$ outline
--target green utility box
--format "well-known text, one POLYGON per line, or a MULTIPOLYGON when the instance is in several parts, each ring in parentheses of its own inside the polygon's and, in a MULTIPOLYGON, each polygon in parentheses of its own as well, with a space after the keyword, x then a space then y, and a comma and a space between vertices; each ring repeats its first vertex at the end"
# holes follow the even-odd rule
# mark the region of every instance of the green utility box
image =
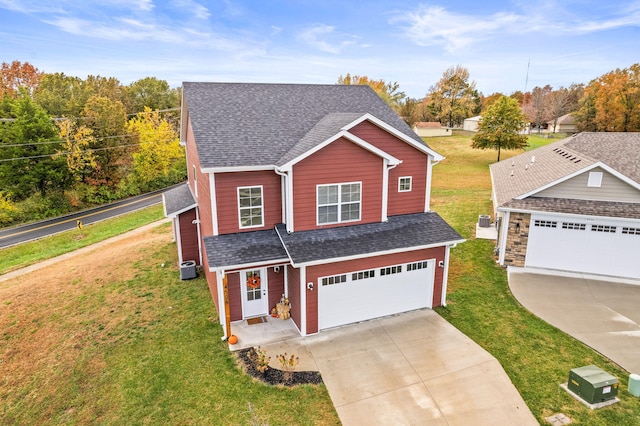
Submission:
POLYGON ((594 365, 590 365, 570 370, 568 384, 568 389, 570 390, 590 404, 594 404, 610 400, 617 396, 619 383, 617 379, 594 365))

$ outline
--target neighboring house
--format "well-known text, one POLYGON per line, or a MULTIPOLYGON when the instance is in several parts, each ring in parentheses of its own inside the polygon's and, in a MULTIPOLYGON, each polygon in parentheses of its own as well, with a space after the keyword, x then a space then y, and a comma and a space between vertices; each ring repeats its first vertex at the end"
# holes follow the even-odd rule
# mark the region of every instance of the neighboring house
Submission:
POLYGON ((421 137, 449 136, 452 134, 451 129, 444 127, 438 122, 419 122, 414 125, 413 129, 416 134, 421 137))
POLYGON ((189 183, 165 194, 165 214, 172 219, 180 261, 194 260, 202 264, 223 328, 230 322, 268 314, 284 295, 291 302, 291 317, 302 335, 316 334, 323 329, 420 308, 431 308, 445 304, 450 248, 465 240, 430 208, 431 169, 442 157, 428 147, 368 86, 207 83, 183 83, 181 141, 186 147, 189 183))
POLYGON ((640 278, 640 168, 640 133, 581 133, 503 161, 490 165, 493 188, 492 196, 495 214, 499 222, 499 233, 497 244, 499 264, 504 266, 531 267, 635 278, 640 278))
POLYGON ((552 133, 574 133, 578 132, 577 125, 575 119, 572 114, 565 114, 556 120, 552 120, 547 122, 547 132, 552 133), (553 126, 555 122, 555 127, 553 126))
POLYGON ((478 130, 479 123, 482 117, 480 115, 472 117, 463 120, 463 130, 468 131, 474 131, 474 132, 478 130))

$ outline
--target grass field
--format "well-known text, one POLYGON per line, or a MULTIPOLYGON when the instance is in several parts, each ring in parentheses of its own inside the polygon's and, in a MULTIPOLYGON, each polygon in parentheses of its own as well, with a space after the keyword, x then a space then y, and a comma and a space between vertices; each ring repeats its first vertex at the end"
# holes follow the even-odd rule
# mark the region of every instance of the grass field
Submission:
MULTIPOLYGON (((519 305, 509 291, 506 272, 496 265, 493 257, 494 241, 473 239, 475 224, 479 214, 490 214, 492 209, 490 200, 491 184, 487 166, 496 160, 496 151, 476 151, 471 149, 469 136, 455 136, 446 138, 428 139, 429 145, 447 158, 433 169, 432 207, 469 241, 452 250, 449 283, 448 306, 436 309, 438 313, 478 343, 498 359, 532 411, 542 425, 544 418, 556 413, 563 413, 571 417, 577 425, 640 425, 640 400, 626 392, 628 373, 578 341, 535 317, 519 305), (591 410, 569 396, 559 385, 567 381, 569 369, 594 363, 617 377, 621 383, 619 395, 621 402, 605 409, 591 410)), ((531 145, 538 146, 559 140, 534 137, 531 145)), ((502 151, 502 160, 522 152, 502 151)))
POLYGON ((88 246, 147 224, 164 218, 163 207, 159 204, 134 212, 86 226, 80 231, 76 230, 58 234, 38 240, 25 243, 0 250, 0 275, 18 268, 23 267, 84 247, 88 246))
MULTIPOLYGON (((149 233, 112 244, 110 248, 53 266, 44 273, 29 274, 0 287, 0 418, 3 424, 206 424, 332 425, 340 423, 324 386, 303 386, 292 389, 262 385, 242 373, 221 338, 222 334, 204 278, 181 282, 176 263, 177 255, 168 223, 149 233)), ((494 264, 492 241, 472 239, 477 215, 491 213, 488 165, 496 159, 496 152, 471 150, 469 136, 457 136, 427 140, 430 146, 448 158, 434 168, 432 206, 468 240, 452 251, 447 308, 437 308, 437 312, 494 355, 500 362, 539 421, 554 413, 564 412, 580 425, 640 425, 640 400, 626 393, 627 373, 572 338, 534 317, 519 305, 509 292, 505 271, 494 264), (570 368, 594 363, 621 379, 620 403, 594 412, 568 396, 558 385, 567 379, 570 368)), ((67 250, 74 234, 61 235, 41 246, 56 253, 67 250)), ((35 261, 27 255, 13 264, 35 261)), ((503 159, 517 153, 502 151, 503 159)))

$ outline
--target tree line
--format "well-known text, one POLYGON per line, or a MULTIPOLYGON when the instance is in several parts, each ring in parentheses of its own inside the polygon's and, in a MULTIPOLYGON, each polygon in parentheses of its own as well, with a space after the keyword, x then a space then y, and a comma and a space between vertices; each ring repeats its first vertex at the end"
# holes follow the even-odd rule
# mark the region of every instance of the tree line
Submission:
POLYGON ((627 68, 614 70, 594 79, 587 84, 573 83, 567 87, 537 86, 527 92, 517 91, 507 94, 497 92, 486 96, 477 90, 475 81, 471 80, 469 72, 465 67, 459 65, 448 68, 443 74, 440 80, 430 87, 425 96, 420 99, 411 98, 401 91, 398 83, 371 79, 366 76, 340 76, 337 84, 368 84, 411 126, 418 122, 438 122, 451 128, 462 127, 464 119, 478 115, 484 115, 495 102, 504 96, 516 100, 526 120, 534 131, 540 131, 550 123, 556 127, 558 118, 569 113, 574 117, 579 131, 628 132, 640 131, 640 64, 634 64, 627 68))
POLYGON ((184 153, 178 142, 180 90, 171 88, 167 82, 149 76, 125 86, 112 77, 90 76, 84 79, 59 73, 43 73, 31 64, 16 61, 0 65, 0 208, 0 226, 48 217, 161 188, 184 180, 186 176, 184 153))

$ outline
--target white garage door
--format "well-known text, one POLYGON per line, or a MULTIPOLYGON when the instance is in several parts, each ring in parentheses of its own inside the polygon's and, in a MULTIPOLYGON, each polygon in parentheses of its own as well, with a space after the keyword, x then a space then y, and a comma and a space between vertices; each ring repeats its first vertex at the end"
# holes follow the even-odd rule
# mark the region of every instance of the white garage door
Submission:
POLYGON ((640 278, 640 222, 605 220, 584 216, 574 216, 532 215, 526 255, 525 266, 538 267, 588 273, 627 277, 640 278))
POLYGON ((433 290, 435 266, 435 259, 427 260, 384 267, 320 278, 317 283, 319 302, 318 311, 319 329, 323 329, 426 307, 432 307, 433 290))

